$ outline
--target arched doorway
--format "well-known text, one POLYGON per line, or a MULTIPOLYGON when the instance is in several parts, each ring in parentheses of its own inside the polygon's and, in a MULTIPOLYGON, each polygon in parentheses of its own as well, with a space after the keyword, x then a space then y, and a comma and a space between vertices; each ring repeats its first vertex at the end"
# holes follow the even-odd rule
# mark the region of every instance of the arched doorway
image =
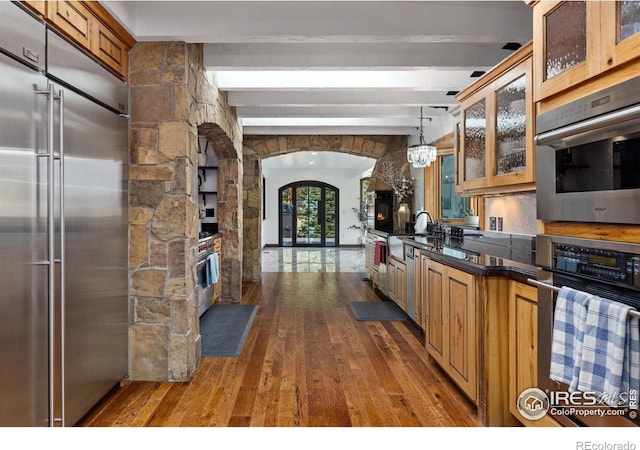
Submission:
POLYGON ((334 186, 319 181, 300 181, 283 186, 279 190, 279 246, 307 246, 334 247, 339 245, 339 225, 338 221, 339 201, 339 190, 334 186))

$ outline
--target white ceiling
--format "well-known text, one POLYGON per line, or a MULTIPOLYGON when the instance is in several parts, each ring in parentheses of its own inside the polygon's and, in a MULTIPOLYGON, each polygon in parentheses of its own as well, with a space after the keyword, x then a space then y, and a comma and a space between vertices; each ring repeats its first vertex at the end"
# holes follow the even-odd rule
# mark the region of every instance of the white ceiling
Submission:
MULTIPOLYGON (((229 92, 229 103, 235 107, 245 134, 354 134, 409 135, 412 142, 417 140, 420 107, 424 108, 425 139, 429 142, 449 132, 452 122, 448 110, 456 105, 455 97, 446 92, 462 90, 476 79, 469 77, 474 70, 488 70, 512 52, 501 48, 507 42, 527 43, 532 35, 532 9, 522 1, 330 1, 108 1, 103 3, 139 41, 178 40, 205 44, 205 66, 215 72, 219 89, 229 92)), ((374 160, 341 154, 302 152, 264 160, 265 167, 312 168, 347 168, 363 171, 373 166, 374 160)))
POLYGON ((292 153, 266 158, 262 160, 262 167, 268 169, 321 169, 349 169, 354 171, 358 176, 356 179, 365 172, 370 170, 374 167, 376 160, 372 158, 335 152, 325 152, 299 151, 292 153))
POLYGON ((204 43, 205 64, 208 69, 217 72, 218 88, 229 93, 229 103, 235 106, 245 134, 380 134, 417 135, 420 106, 424 107, 424 115, 434 120, 425 122, 425 137, 429 142, 450 131, 451 118, 446 110, 456 105, 455 97, 446 92, 462 90, 476 79, 469 77, 474 70, 487 70, 512 53, 501 48, 507 42, 527 43, 532 37, 532 10, 522 1, 235 1, 106 1, 105 5, 139 41, 179 40, 204 43))

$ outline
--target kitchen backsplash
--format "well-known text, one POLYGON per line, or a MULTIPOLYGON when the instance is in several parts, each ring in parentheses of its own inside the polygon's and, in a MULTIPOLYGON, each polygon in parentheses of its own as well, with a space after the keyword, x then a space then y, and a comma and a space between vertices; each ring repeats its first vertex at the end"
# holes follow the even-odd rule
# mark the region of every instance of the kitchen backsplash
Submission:
POLYGON ((537 234, 536 205, 536 195, 534 191, 531 193, 517 194, 485 198, 485 221, 484 228, 490 231, 490 217, 496 217, 496 223, 501 216, 503 227, 502 231, 508 233, 529 235, 533 236, 537 234))

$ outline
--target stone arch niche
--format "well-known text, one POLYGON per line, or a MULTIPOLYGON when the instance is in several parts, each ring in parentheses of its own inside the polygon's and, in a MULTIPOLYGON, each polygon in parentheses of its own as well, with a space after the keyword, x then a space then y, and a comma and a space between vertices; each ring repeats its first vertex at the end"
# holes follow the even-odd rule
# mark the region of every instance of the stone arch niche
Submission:
POLYGON ((225 300, 240 301, 241 295, 242 216, 237 212, 242 210, 242 133, 233 109, 228 105, 226 96, 217 89, 213 76, 205 71, 202 62, 202 45, 179 42, 144 42, 136 45, 130 52, 129 69, 130 105, 129 218, 129 292, 130 314, 129 351, 129 377, 134 380, 159 381, 187 381, 197 366, 200 358, 200 335, 197 302, 197 278, 196 273, 198 236, 197 165, 198 137, 204 135, 209 140, 219 158, 220 170, 221 229, 224 233, 222 256, 222 295, 225 300))
MULTIPOLYGON (((406 160, 407 136, 343 135, 285 135, 281 136, 245 136, 243 144, 243 163, 244 167, 243 194, 244 201, 243 210, 243 233, 244 237, 243 258, 243 280, 250 282, 261 281, 261 235, 262 213, 262 159, 299 151, 330 151, 370 157, 377 160, 372 179, 374 179, 381 162, 390 160, 409 175, 409 166, 406 160)), ((373 181, 370 185, 370 190, 389 188, 373 181)))

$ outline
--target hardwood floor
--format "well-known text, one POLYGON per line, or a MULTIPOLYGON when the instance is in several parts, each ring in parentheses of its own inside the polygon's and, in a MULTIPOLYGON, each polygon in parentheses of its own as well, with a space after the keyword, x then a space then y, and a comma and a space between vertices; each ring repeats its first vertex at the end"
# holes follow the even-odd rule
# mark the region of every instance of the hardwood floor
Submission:
POLYGON ((362 281, 359 273, 263 273, 261 283, 245 284, 242 303, 261 305, 240 357, 231 358, 203 357, 191 380, 185 383, 151 382, 131 382, 106 397, 78 425, 96 427, 119 426, 171 426, 176 427, 245 426, 268 427, 278 426, 389 427, 405 426, 436 427, 479 426, 475 409, 437 366, 429 362, 420 330, 411 322, 359 322, 354 319, 348 306, 349 301, 378 299, 369 282, 362 281))

